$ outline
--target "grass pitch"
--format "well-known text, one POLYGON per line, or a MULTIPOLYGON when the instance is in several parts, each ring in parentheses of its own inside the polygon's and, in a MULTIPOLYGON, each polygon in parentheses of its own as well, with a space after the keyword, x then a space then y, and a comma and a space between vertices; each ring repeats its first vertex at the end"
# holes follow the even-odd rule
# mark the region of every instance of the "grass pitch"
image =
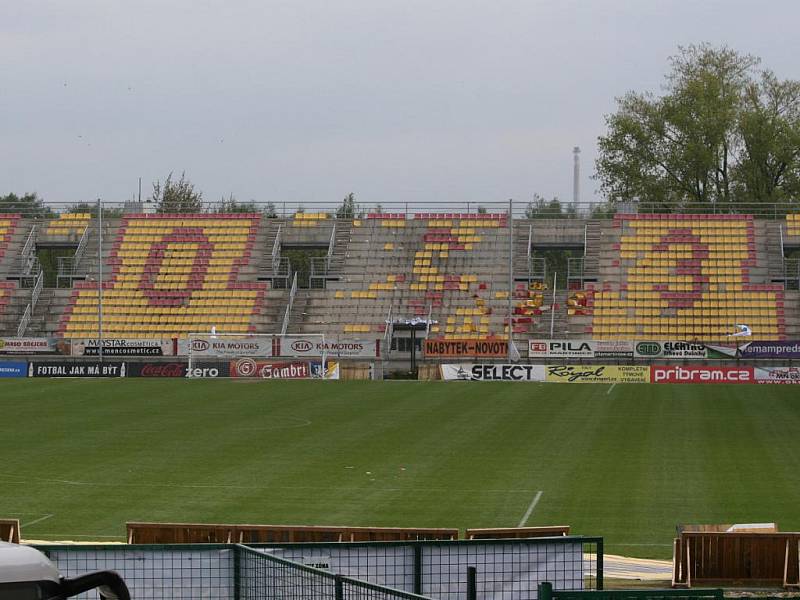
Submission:
POLYGON ((528 513, 527 525, 570 524, 574 533, 605 536, 607 552, 642 557, 669 557, 675 524, 777 521, 783 530, 800 530, 800 398, 794 386, 716 385, 576 385, 507 383, 337 382, 130 380, 21 380, 0 382, 0 517, 19 517, 26 539, 123 540, 125 520, 393 526, 484 527, 518 526, 528 513))

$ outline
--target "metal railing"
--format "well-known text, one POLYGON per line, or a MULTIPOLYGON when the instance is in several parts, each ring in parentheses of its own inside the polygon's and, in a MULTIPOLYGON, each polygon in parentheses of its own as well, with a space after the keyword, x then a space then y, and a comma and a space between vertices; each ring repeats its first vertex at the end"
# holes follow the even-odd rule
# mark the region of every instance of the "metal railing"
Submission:
POLYGON ((335 244, 336 226, 335 222, 331 230, 331 234, 327 253, 326 258, 326 275, 330 269, 330 265, 334 250, 335 244))
POLYGON ((20 252, 20 267, 21 275, 26 276, 30 274, 36 262, 36 254, 35 250, 37 237, 37 224, 33 224, 25 243, 20 252))
POLYGON ((73 258, 74 260, 74 270, 78 267, 83 257, 88 241, 90 228, 87 226, 84 230, 82 234, 77 247, 73 258))
POLYGON ((297 291, 297 273, 295 272, 292 285, 290 291, 286 309, 283 320, 281 330, 281 334, 285 335, 287 332, 290 316, 292 308, 297 291))
POLYGON ((26 307, 20 320, 17 331, 17 337, 22 337, 30 323, 34 311, 43 288, 44 278, 44 270, 40 269, 35 279, 31 295, 31 300, 26 307))
MULTIPOLYGON (((572 219, 604 218, 614 211, 629 213, 745 214, 774 219, 800 211, 800 201, 772 203, 763 202, 698 203, 684 202, 665 203, 644 201, 617 203, 609 211, 606 204, 594 202, 581 202, 577 204, 566 202, 559 206, 537 206, 523 200, 517 200, 512 202, 512 214, 515 219, 565 218, 572 219)), ((381 202, 380 212, 402 215, 406 218, 413 218, 416 213, 451 213, 456 214, 507 213, 509 201, 455 201, 424 200, 407 202, 381 202)), ((335 220, 337 211, 341 206, 340 202, 317 202, 285 201, 279 202, 257 201, 252 204, 253 212, 265 218, 291 219, 297 212, 314 212, 325 213, 335 220)), ((45 205, 53 214, 41 217, 41 211, 27 216, 23 210, 14 210, 26 218, 39 218, 49 220, 58 213, 68 212, 74 209, 74 203, 55 202, 45 205)), ((123 202, 101 202, 101 208, 115 217, 129 212, 135 205, 123 202)), ((217 214, 223 209, 218 202, 204 202, 194 212, 217 214)), ((360 205, 354 218, 363 218, 371 212, 378 212, 377 206, 360 205)), ((153 205, 143 204, 144 210, 153 205)))
POLYGON ((22 337, 30 322, 32 312, 30 302, 26 307, 17 329, 17 337, 22 337))
POLYGON ((272 265, 272 271, 274 276, 278 271, 280 266, 281 256, 282 225, 278 225, 278 227, 273 245, 271 257, 272 265))

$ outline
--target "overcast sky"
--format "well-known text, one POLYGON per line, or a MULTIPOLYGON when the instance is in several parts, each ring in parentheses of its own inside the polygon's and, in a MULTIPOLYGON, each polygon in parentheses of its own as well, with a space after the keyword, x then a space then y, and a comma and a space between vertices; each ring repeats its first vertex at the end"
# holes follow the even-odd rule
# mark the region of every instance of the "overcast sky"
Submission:
POLYGON ((336 201, 352 190, 361 202, 528 200, 533 193, 572 199, 572 146, 582 147, 582 200, 600 200, 592 177, 597 136, 604 132, 604 115, 614 109, 614 98, 631 89, 659 91, 669 56, 681 45, 706 41, 760 56, 782 78, 800 78, 800 1, 755 2, 751 0, 688 1, 382 0, 127 0, 0 0, 0 193, 35 191, 51 202, 130 199, 141 175, 146 194, 154 180, 183 170, 210 201, 232 193, 238 200, 336 201))

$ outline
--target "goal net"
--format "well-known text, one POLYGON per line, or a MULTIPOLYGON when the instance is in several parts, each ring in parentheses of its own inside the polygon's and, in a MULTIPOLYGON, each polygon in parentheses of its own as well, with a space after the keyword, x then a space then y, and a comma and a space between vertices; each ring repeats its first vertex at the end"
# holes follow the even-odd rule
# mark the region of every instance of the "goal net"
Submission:
POLYGON ((207 334, 195 333, 189 335, 187 343, 188 365, 187 377, 231 377, 277 379, 336 378, 328 371, 332 368, 327 359, 327 346, 324 334, 207 334), (209 376, 209 369, 215 372, 209 376))

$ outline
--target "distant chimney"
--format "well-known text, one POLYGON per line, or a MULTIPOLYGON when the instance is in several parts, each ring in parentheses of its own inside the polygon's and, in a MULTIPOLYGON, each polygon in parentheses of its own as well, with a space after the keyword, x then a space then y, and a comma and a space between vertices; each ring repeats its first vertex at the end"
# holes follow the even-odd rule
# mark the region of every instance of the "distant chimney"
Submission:
POLYGON ((580 148, 576 146, 573 149, 574 160, 573 173, 573 203, 577 209, 580 199, 580 148))

